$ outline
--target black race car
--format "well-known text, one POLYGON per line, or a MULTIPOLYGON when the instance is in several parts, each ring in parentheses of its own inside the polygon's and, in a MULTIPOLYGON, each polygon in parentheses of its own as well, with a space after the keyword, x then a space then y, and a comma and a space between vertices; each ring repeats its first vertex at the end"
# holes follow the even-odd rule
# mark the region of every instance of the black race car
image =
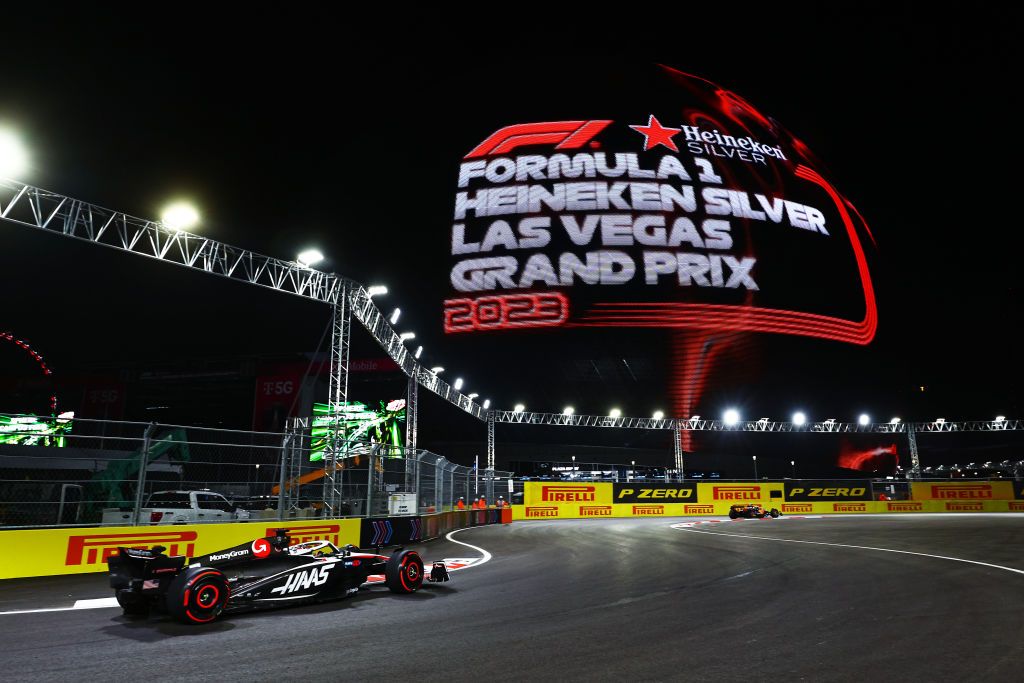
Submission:
POLYGON ((748 504, 735 504, 730 507, 729 515, 730 519, 745 518, 778 518, 781 514, 779 510, 774 508, 768 509, 759 504, 752 503, 748 504))
POLYGON ((360 552, 352 545, 339 548, 327 541, 318 540, 292 545, 286 529, 278 529, 270 536, 194 559, 163 554, 165 548, 158 546, 150 550, 122 548, 108 559, 110 585, 114 589, 117 600, 126 615, 145 616, 152 610, 169 612, 178 621, 188 624, 209 623, 223 613, 341 598, 356 593, 363 584, 382 580, 393 593, 412 593, 419 589, 424 581, 441 582, 450 579, 444 562, 435 562, 426 578, 424 564, 418 553, 400 548, 388 556, 360 552))

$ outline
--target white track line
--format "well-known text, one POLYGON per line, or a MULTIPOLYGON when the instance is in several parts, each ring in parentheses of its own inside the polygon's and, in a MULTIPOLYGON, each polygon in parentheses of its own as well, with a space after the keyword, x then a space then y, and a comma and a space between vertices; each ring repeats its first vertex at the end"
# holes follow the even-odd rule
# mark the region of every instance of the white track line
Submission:
POLYGON ((482 555, 482 559, 470 566, 475 567, 492 560, 492 554, 482 548, 464 542, 458 541, 451 537, 455 534, 473 527, 459 529, 448 533, 445 538, 454 543, 468 547, 481 553, 482 555))
POLYGON ((983 562, 959 558, 902 550, 854 545, 768 537, 740 534, 724 533, 700 530, 687 527, 674 526, 673 528, 692 533, 773 541, 782 542, 807 544, 886 552, 911 555, 958 562, 993 568, 1024 575, 1024 570, 983 562))

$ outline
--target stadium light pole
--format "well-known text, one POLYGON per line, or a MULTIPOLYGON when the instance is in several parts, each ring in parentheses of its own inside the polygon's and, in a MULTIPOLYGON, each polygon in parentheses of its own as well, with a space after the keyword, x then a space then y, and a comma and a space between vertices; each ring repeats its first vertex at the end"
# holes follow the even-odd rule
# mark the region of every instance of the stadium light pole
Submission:
POLYGON ((367 295, 371 298, 375 296, 381 295, 385 295, 389 292, 387 286, 381 285, 374 285, 367 288, 367 295))
POLYGON ((726 410, 723 416, 723 421, 725 425, 731 427, 736 425, 740 421, 740 417, 739 412, 735 409, 731 408, 726 410))
POLYGON ((867 426, 870 422, 870 416, 866 414, 861 414, 858 419, 859 425, 863 426, 867 426))
POLYGON ((795 480, 796 476, 795 465, 795 460, 791 460, 792 476, 795 480))
POLYGON ((621 417, 621 410, 618 408, 612 408, 609 414, 609 417, 613 418, 613 419, 621 417))
POLYGON ((792 418, 793 423, 797 426, 801 426, 805 425, 806 421, 806 416, 802 411, 797 411, 792 418))
POLYGON ((525 405, 523 404, 516 404, 513 409, 514 414, 515 413, 521 413, 525 411, 525 405))
POLYGON ((658 410, 654 412, 652 417, 656 420, 660 420, 664 418, 664 412, 660 410, 658 410))
POLYGON ((393 325, 397 324, 401 314, 401 309, 396 307, 392 313, 389 319, 390 323, 393 325))
POLYGON ((757 469, 757 456, 753 454, 752 458, 753 462, 754 475, 754 479, 756 482, 758 478, 757 469))
POLYGON ((562 414, 566 416, 570 416, 574 414, 575 411, 573 406, 567 406, 563 409, 562 414))
POLYGON ((459 392, 462 388, 463 384, 463 379, 461 378, 456 378, 455 382, 454 383, 454 389, 459 392))

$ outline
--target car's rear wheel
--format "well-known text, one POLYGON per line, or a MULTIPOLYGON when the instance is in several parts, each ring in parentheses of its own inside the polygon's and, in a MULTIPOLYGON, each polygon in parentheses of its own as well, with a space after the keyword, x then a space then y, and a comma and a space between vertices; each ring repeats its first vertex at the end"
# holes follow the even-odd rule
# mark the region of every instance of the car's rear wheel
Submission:
POLYGON ((729 514, 730 519, 734 520, 738 518, 738 513, 734 511, 730 511, 729 514))
POLYGON ((424 563, 416 551, 403 551, 394 554, 388 559, 385 576, 387 587, 394 593, 412 593, 419 589, 422 585, 424 577, 424 563))
POLYGON ((124 615, 134 617, 141 617, 148 616, 150 609, 150 605, 149 601, 142 599, 126 590, 122 589, 115 590, 115 596, 119 605, 121 606, 124 615))
POLYGON ((226 577, 221 571, 207 567, 196 567, 188 569, 173 580, 168 590, 166 598, 168 611, 178 621, 188 624, 200 624, 212 622, 220 615, 226 604, 231 590, 226 577))

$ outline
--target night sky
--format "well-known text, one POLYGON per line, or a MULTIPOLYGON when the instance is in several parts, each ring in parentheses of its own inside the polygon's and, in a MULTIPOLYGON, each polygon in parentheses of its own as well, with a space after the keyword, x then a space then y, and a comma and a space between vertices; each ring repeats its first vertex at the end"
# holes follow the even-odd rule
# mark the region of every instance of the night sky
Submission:
MULTIPOLYGON (((745 417, 785 417, 802 407, 812 419, 874 417, 989 419, 1023 414, 1018 332, 1022 325, 1017 226, 1009 207, 1021 151, 1017 131, 1018 42, 1011 18, 965 5, 948 15, 899 9, 817 8, 812 15, 730 8, 712 14, 673 4, 619 9, 613 17, 518 11, 503 21, 424 10, 367 19, 307 9, 246 10, 249 16, 224 22, 187 9, 149 20, 132 10, 78 8, 5 18, 1 33, 0 123, 21 131, 34 157, 26 182, 139 216, 155 218, 166 199, 187 195, 203 210, 202 235, 289 260, 303 247, 318 246, 329 258, 319 267, 392 290, 380 306, 404 310, 400 328, 416 331, 428 365, 442 364, 499 407, 555 411, 572 402, 579 412, 603 412, 612 404, 641 417, 666 404, 658 380, 666 349, 658 333, 538 333, 446 338, 441 327, 441 301, 450 294, 448 246, 455 175, 466 142, 542 109, 563 118, 597 118, 603 78, 612 83, 634 65, 661 63, 708 78, 740 94, 800 137, 825 164, 831 179, 865 216, 879 245, 874 263, 880 320, 877 339, 865 348, 818 340, 761 336, 736 358, 724 384, 708 388, 702 409, 708 417, 730 404, 743 406, 745 417), (643 365, 636 377, 583 382, 572 369, 620 357, 643 365)), ((72 374, 97 364, 248 353, 313 351, 330 316, 325 306, 0 223, 0 327, 32 342, 58 371, 72 374)), ((356 354, 383 356, 361 341, 356 354)), ((477 428, 451 417, 457 431, 477 428)))

